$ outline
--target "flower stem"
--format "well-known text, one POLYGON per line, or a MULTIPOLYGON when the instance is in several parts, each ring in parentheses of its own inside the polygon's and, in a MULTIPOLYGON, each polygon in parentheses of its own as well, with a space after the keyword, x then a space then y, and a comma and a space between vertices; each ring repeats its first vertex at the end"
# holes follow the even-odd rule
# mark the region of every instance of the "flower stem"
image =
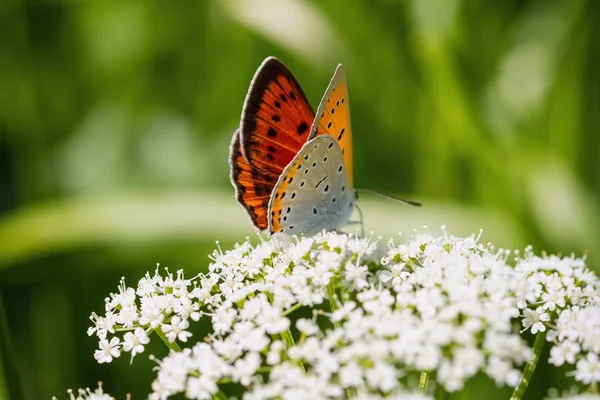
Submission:
POLYGON ((289 329, 284 332, 281 333, 282 339, 285 343, 287 348, 291 348, 291 347, 295 346, 295 342, 292 335, 291 331, 289 329))
MULTIPOLYGON (((295 346, 295 342, 291 332, 290 329, 289 329, 284 332, 281 333, 281 337, 286 346, 287 350, 288 349, 292 347, 295 346)), ((302 361, 298 360, 293 363, 295 364, 302 369, 302 371, 306 372, 306 370, 302 361)))
POLYGON ((425 393, 427 389, 430 373, 428 370, 423 370, 421 373, 419 380, 418 388, 421 393, 425 393))
POLYGON ((170 349, 177 352, 181 352, 182 351, 178 344, 175 342, 170 342, 160 327, 154 329, 154 331, 161 339, 167 346, 170 349))
POLYGON ((288 309, 282 312, 281 316, 286 316, 290 314, 296 310, 302 307, 302 304, 300 303, 296 303, 296 304, 292 306, 288 309))
POLYGON ((328 290, 328 294, 330 305, 331 312, 334 312, 339 308, 337 303, 335 289, 335 284, 333 279, 331 279, 329 283, 327 288, 328 290))
POLYGON ((534 341, 532 358, 526 365, 520 380, 518 384, 515 388, 511 397, 510 396, 510 400, 521 400, 524 393, 529 384, 534 371, 535 371, 538 362, 546 340, 546 332, 541 332, 536 335, 535 343, 534 341))

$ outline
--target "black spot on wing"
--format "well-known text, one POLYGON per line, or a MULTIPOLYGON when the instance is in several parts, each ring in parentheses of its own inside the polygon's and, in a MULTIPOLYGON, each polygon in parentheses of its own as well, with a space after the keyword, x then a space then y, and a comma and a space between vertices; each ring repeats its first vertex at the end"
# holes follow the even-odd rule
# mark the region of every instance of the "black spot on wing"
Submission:
POLYGON ((308 124, 304 121, 300 123, 297 128, 297 132, 299 135, 303 135, 307 130, 308 128, 308 124))

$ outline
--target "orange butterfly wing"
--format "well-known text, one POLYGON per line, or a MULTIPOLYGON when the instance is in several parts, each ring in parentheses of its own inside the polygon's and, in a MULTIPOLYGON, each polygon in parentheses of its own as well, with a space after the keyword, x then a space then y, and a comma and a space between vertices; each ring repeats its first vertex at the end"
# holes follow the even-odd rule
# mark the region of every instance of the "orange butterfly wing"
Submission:
MULTIPOLYGON (((336 139, 344 155, 345 172, 348 178, 350 185, 353 185, 353 174, 352 169, 353 165, 352 152, 352 134, 348 96, 348 90, 343 66, 339 64, 331 81, 324 95, 317 110, 316 117, 311 126, 311 134, 309 140, 324 134, 328 134, 336 139)), ((271 227, 272 233, 281 232, 281 226, 276 217, 282 214, 282 210, 280 194, 286 191, 288 182, 280 178, 279 186, 277 186, 277 198, 275 198, 272 205, 271 214, 272 222, 271 227)), ((350 186, 349 190, 353 190, 350 186)))
POLYGON ((311 127, 311 139, 316 136, 324 134, 328 134, 334 137, 337 141, 344 155, 344 160, 348 177, 350 184, 353 184, 353 174, 352 170, 353 166, 352 151, 352 131, 351 126, 348 93, 344 69, 340 63, 337 68, 317 110, 317 116, 311 127))
POLYGON ((302 90, 290 71, 277 59, 270 57, 264 61, 256 72, 245 100, 240 127, 234 134, 230 149, 230 179, 236 191, 236 198, 246 211, 255 227, 259 230, 268 229, 268 203, 274 187, 280 175, 309 137, 310 127, 315 115, 302 90))
POLYGON ((300 86, 291 73, 279 60, 269 56, 261 65, 254 76, 248 93, 245 102, 241 120, 241 131, 240 135, 242 154, 251 165, 255 166, 260 162, 267 163, 274 173, 280 174, 291 161, 308 139, 311 125, 314 120, 315 115, 300 86))
POLYGON ((267 229, 268 225, 267 211, 271 193, 274 185, 277 182, 278 176, 270 171, 264 164, 261 168, 250 165, 243 156, 241 151, 239 129, 234 133, 232 142, 230 148, 230 178, 236 193, 236 198, 246 211, 255 227, 259 230, 267 229))

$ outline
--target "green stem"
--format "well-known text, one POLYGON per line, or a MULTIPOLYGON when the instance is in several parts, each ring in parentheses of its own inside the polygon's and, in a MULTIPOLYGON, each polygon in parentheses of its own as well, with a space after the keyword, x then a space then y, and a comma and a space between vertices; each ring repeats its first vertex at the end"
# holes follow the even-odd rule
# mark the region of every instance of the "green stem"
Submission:
POLYGON ((335 284, 333 278, 329 281, 328 288, 328 293, 330 305, 331 312, 335 312, 339 307, 337 303, 335 289, 335 284))
POLYGON ((161 339, 167 346, 170 349, 177 352, 181 352, 182 351, 178 344, 175 342, 170 342, 160 327, 154 329, 154 331, 161 339))
POLYGON ((216 399, 223 400, 227 400, 228 398, 226 394, 220 390, 214 395, 215 400, 216 399))
POLYGON ((430 372, 427 370, 423 370, 420 375, 419 381, 418 388, 421 393, 425 393, 427 389, 428 384, 430 375, 430 372))
POLYGON ((521 400, 522 397, 529 384, 534 371, 535 371, 538 362, 546 340, 546 332, 541 332, 536 335, 536 337, 533 348, 533 354, 531 359, 526 365, 520 380, 518 384, 514 390, 510 400, 521 400))
POLYGON ((302 305, 301 303, 297 303, 288 309, 282 312, 282 316, 286 316, 290 314, 303 306, 302 305))
MULTIPOLYGON (((296 345, 291 332, 290 329, 289 329, 284 332, 281 333, 281 337, 283 341, 288 349, 296 345)), ((306 372, 305 368, 302 362, 302 361, 299 360, 293 363, 295 364, 302 369, 302 371, 306 372)))
POLYGON ((286 345, 286 346, 288 349, 296 345, 290 330, 289 329, 284 332, 281 333, 282 340, 283 340, 286 345))

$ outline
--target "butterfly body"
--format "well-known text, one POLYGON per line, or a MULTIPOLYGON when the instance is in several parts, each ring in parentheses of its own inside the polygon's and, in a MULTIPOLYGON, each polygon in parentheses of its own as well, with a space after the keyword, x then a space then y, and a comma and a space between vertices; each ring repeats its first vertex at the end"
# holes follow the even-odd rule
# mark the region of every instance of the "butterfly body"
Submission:
POLYGON ((300 86, 291 73, 279 60, 271 57, 265 60, 256 72, 245 100, 240 127, 234 134, 230 150, 230 177, 236 192, 236 198, 248 214, 253 225, 260 231, 266 231, 270 234, 312 234, 324 230, 335 230, 347 223, 353 210, 356 197, 352 180, 352 160, 351 131, 345 74, 341 65, 337 69, 315 115, 300 86))

